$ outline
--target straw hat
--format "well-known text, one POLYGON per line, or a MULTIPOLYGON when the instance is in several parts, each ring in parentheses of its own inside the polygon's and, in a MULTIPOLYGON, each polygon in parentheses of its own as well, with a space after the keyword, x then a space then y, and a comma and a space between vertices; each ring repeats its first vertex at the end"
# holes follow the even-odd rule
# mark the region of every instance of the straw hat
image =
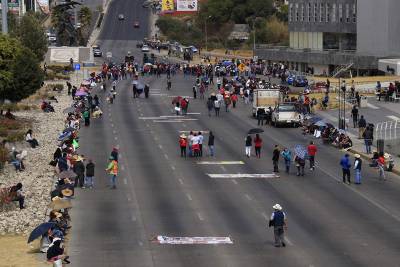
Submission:
POLYGON ((67 189, 63 189, 61 192, 64 196, 68 196, 66 197, 72 196, 73 192, 71 189, 65 188, 67 189))
POLYGON ((57 218, 61 218, 63 215, 59 212, 55 211, 54 214, 56 217, 57 218))
POLYGON ((188 137, 184 134, 182 134, 181 133, 180 138, 186 138, 188 137))
POLYGON ((58 196, 56 196, 52 198, 52 202, 55 202, 60 200, 62 199, 58 196))
POLYGON ((279 204, 275 204, 273 207, 273 209, 278 210, 282 210, 282 208, 279 204))
POLYGON ((355 154, 354 156, 355 158, 359 158, 362 157, 358 154, 355 154))

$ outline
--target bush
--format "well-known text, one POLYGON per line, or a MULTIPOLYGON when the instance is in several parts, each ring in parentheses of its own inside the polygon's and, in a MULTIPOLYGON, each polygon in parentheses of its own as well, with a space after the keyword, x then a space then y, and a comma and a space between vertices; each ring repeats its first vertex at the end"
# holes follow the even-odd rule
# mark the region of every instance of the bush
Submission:
POLYGON ((15 132, 11 134, 5 139, 6 141, 11 143, 20 142, 24 140, 25 140, 25 132, 23 131, 17 131, 19 132, 15 132))
POLYGON ((70 66, 72 65, 49 65, 48 67, 47 65, 47 70, 50 70, 56 73, 63 73, 73 71, 73 67, 70 66))
POLYGON ((70 80, 70 76, 69 75, 61 74, 55 74, 55 77, 54 77, 57 81, 57 79, 60 80, 70 80))

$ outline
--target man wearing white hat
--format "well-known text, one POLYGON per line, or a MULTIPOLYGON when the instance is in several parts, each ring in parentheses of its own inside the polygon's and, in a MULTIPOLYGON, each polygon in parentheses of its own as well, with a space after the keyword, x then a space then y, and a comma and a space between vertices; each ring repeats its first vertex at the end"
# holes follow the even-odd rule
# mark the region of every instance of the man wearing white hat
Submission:
POLYGON ((361 156, 358 154, 356 154, 354 155, 355 159, 354 163, 355 179, 355 184, 361 184, 361 175, 362 163, 361 156))
POLYGON ((279 246, 285 247, 286 245, 284 242, 284 228, 286 231, 287 227, 286 216, 284 212, 283 213, 282 208, 279 204, 275 204, 273 207, 274 211, 271 216, 271 218, 269 222, 269 227, 273 226, 274 228, 274 242, 275 247, 281 247, 279 246))

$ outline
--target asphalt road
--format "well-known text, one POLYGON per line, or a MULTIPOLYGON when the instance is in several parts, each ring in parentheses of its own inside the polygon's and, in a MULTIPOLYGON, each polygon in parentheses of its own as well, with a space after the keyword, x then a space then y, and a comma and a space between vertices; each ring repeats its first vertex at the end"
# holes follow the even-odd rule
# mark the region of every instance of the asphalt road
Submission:
MULTIPOLYGON (((343 153, 332 147, 318 144, 317 167, 314 172, 307 171, 305 177, 296 177, 293 168, 289 176, 280 172, 281 178, 261 179, 211 179, 207 174, 254 173, 272 173, 272 149, 275 144, 292 147, 296 144, 307 144, 309 140, 303 137, 299 129, 265 127, 262 136, 264 144, 261 160, 254 157, 249 159, 244 156, 244 139, 247 131, 257 125, 251 117, 250 107, 240 103, 238 108, 227 113, 221 110, 221 117, 208 117, 204 100, 190 99, 189 112, 201 114, 188 115, 182 122, 174 122, 174 116, 162 123, 157 119, 143 119, 143 117, 173 116, 171 101, 173 95, 190 95, 194 78, 185 78, 180 74, 172 78, 172 90, 166 93, 166 76, 158 79, 151 77, 144 78, 151 86, 151 95, 149 99, 133 99, 129 80, 121 81, 117 87, 118 95, 113 105, 106 104, 103 93, 96 91, 102 97, 103 119, 93 120, 91 126, 81 130, 81 152, 96 163, 96 182, 94 190, 77 190, 72 213, 73 225, 69 252, 73 266, 280 266, 399 266, 400 232, 400 216, 399 201, 400 179, 388 174, 388 181, 382 182, 377 179, 377 171, 364 165, 362 186, 341 184, 339 161, 343 153), (181 130, 212 130, 216 137, 216 158, 204 157, 208 161, 244 161, 242 165, 200 165, 192 158, 184 159, 179 156, 178 137, 181 130), (234 245, 199 245, 191 246, 154 244, 149 241, 154 235, 185 236, 229 236, 234 240, 234 245), (288 217, 287 248, 274 248, 272 241, 272 230, 266 226, 274 203, 281 203, 288 217), (113 145, 120 147, 120 173, 116 190, 110 190, 104 168, 113 145)), ((139 1, 125 1, 113 0, 107 20, 109 33, 102 32, 103 47, 121 55, 137 39, 141 39, 141 32, 131 37, 127 19, 121 26, 116 18, 118 13, 134 6, 123 6, 128 2, 132 5, 139 5, 139 1)), ((141 54, 136 49, 132 48, 132 53, 141 54)))

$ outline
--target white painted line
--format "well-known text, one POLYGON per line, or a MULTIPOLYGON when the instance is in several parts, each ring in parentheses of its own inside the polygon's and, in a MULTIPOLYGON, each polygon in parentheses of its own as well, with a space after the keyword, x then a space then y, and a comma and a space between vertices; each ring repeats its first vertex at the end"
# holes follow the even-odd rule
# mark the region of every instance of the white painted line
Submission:
POLYGON ((121 170, 124 171, 125 170, 125 166, 123 165, 121 165, 121 170))
POLYGON ((270 220, 270 216, 269 218, 265 212, 262 212, 261 214, 264 218, 264 219, 269 221, 270 220))
POLYGON ((247 194, 243 195, 247 198, 246 199, 250 200, 249 201, 253 199, 247 194))
POLYGON ((140 116, 143 116, 143 113, 140 113, 140 116))
POLYGON ((111 113, 108 113, 109 117, 111 117, 111 113))
POLYGON ((175 166, 171 165, 171 169, 174 171, 175 170, 175 166))
POLYGON ((227 172, 227 170, 224 166, 220 166, 220 168, 223 170, 221 171, 227 172))
POLYGON ((131 198, 128 194, 127 197, 128 202, 132 201, 131 200, 131 198))
POLYGON ((114 129, 113 132, 113 134, 116 134, 117 133, 114 129))
POLYGON ((167 154, 164 154, 164 156, 168 161, 169 158, 167 154))
MULTIPOLYGON (((184 98, 193 99, 193 97, 189 96, 180 96, 180 97, 184 98)), ((171 98, 175 98, 179 96, 177 96, 170 95, 167 97, 171 98)))
POLYGON ((114 125, 115 124, 111 123, 111 127, 114 127, 114 125))
POLYGON ((127 184, 127 179, 125 178, 124 177, 123 181, 126 186, 127 184))
POLYGON ((139 246, 143 246, 143 242, 139 241, 138 242, 139 246))
POLYGON ((190 245, 209 244, 233 244, 233 240, 229 237, 172 237, 159 235, 152 238, 151 241, 155 243, 161 244, 180 245, 190 245))
POLYGON ((159 116, 160 119, 165 118, 176 118, 181 119, 179 118, 184 118, 184 116, 176 115, 162 115, 164 116, 159 116))
POLYGON ((135 215, 132 215, 131 218, 132 221, 135 222, 137 221, 137 219, 135 215))
POLYGON ((185 114, 189 115, 201 115, 201 113, 195 112, 190 112, 185 114))
POLYGON ((196 164, 203 165, 239 165, 246 164, 242 161, 200 161, 195 163, 198 163, 196 164))
POLYGON ((147 127, 151 127, 150 126, 147 122, 146 125, 147 127))
POLYGON ((400 118, 396 117, 398 116, 391 115, 389 116, 385 116, 388 118, 394 121, 400 121, 400 118))
POLYGON ((235 180, 230 180, 236 185, 238 185, 238 182, 235 180))
POLYGON ((168 94, 162 93, 151 93, 148 95, 155 96, 168 96, 168 94))
POLYGON ((155 120, 152 122, 157 123, 181 123, 184 121, 180 120, 155 120))
POLYGON ((178 179, 179 182, 182 186, 184 183, 182 179, 178 179))
POLYGON ((182 125, 183 127, 187 127, 187 126, 184 122, 182 125))
POLYGON ((158 145, 160 149, 163 149, 162 145, 160 144, 158 145))
POLYGON ((204 219, 200 213, 198 211, 197 213, 197 217, 198 217, 200 221, 204 221, 204 219))
POLYGON ((291 246, 293 246, 293 244, 290 239, 286 236, 285 235, 284 239, 288 245, 289 244, 291 246))
POLYGON ((379 109, 381 109, 379 107, 374 105, 370 103, 367 103, 367 106, 372 109, 376 109, 374 110, 379 109))
POLYGON ((158 117, 153 116, 155 117, 140 117, 137 119, 144 120, 150 120, 161 119, 163 119, 158 116, 158 117))
POLYGON ((228 179, 245 178, 278 178, 280 177, 275 174, 244 174, 239 173, 235 174, 206 174, 211 178, 224 178, 228 179))
POLYGON ((159 140, 157 136, 154 136, 154 138, 157 142, 159 140))
MULTIPOLYGON (((208 134, 210 132, 207 130, 192 130, 193 133, 199 133, 197 132, 206 133, 208 134)), ((179 133, 190 133, 190 130, 180 130, 179 133)))
POLYGON ((113 138, 116 140, 118 140, 118 137, 116 136, 113 138))
POLYGON ((193 200, 190 194, 188 193, 186 193, 186 198, 187 196, 188 200, 192 201, 193 200))

